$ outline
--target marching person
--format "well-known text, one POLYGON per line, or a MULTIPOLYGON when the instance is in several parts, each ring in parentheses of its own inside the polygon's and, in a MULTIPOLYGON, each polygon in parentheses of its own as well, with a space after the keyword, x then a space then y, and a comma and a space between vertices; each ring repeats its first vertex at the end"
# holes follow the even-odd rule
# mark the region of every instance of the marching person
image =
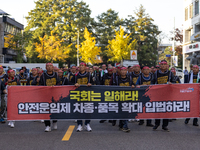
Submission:
POLYGON ((26 85, 31 85, 34 79, 37 75, 37 69, 36 68, 32 68, 32 74, 31 74, 29 78, 28 76, 27 83, 26 85))
MULTIPOLYGON (((146 66, 142 68, 142 72, 138 78, 137 83, 136 81, 136 85, 151 85, 152 76, 150 72, 150 68, 146 66)), ((146 126, 151 127, 155 126, 151 123, 151 119, 147 119, 147 121, 146 126)), ((144 124, 144 120, 140 120, 139 123, 139 125, 143 125, 144 124)))
POLYGON ((64 67, 63 70, 63 75, 64 77, 68 77, 68 72, 66 67, 64 67))
MULTIPOLYGON (((113 73, 112 74, 113 69, 108 68, 108 73, 104 74, 104 75, 102 79, 101 85, 106 85, 106 86, 110 85, 110 81, 113 73)), ((107 120, 100 120, 100 123, 103 123, 107 120)))
POLYGON ((25 74, 23 69, 21 69, 18 76, 17 77, 19 78, 20 84, 21 85, 23 86, 27 84, 27 74, 25 74))
MULTIPOLYGON (((74 83, 76 87, 80 87, 80 85, 84 85, 91 86, 92 84, 92 78, 89 72, 86 72, 86 64, 83 62, 81 62, 79 68, 79 72, 75 74, 73 78, 72 79, 72 83, 74 83)), ((82 125, 83 125, 83 121, 81 120, 77 120, 77 126, 78 124, 77 131, 77 132, 81 132, 83 130, 82 125)), ((90 126, 90 120, 85 120, 85 129, 90 132, 92 131, 91 127, 90 126)))
MULTIPOLYGON (((167 69, 167 62, 166 60, 162 60, 160 64, 160 70, 157 70, 154 75, 152 80, 152 84, 170 84, 174 82, 174 76, 172 72, 167 69)), ((167 119, 163 119, 163 123, 162 128, 164 131, 168 131, 169 133, 169 129, 167 128, 169 120, 167 119)), ((160 123, 160 119, 155 119, 155 127, 154 125, 153 130, 155 130, 159 127, 160 123)))
POLYGON ((71 68, 71 72, 68 73, 68 78, 67 76, 68 81, 72 86, 73 83, 71 81, 71 80, 76 73, 77 66, 76 68, 76 66, 72 66, 71 68))
MULTIPOLYGON (((51 86, 60 85, 60 80, 57 73, 53 71, 54 69, 53 64, 51 63, 47 63, 46 66, 46 70, 48 70, 44 73, 42 75, 40 78, 39 85, 44 86, 51 86)), ((46 120, 44 121, 45 125, 45 132, 50 132, 51 130, 51 124, 50 120, 46 120)), ((56 131, 57 127, 57 120, 53 120, 53 129, 55 129, 56 131)))
POLYGON ((174 82, 177 83, 181 83, 180 79, 176 74, 176 70, 175 69, 171 69, 171 71, 174 75, 174 82))
POLYGON ((134 85, 135 85, 140 74, 140 65, 134 65, 134 73, 133 71, 130 75, 132 78, 134 85))
MULTIPOLYGON (((8 72, 8 77, 5 83, 6 87, 8 85, 9 86, 20 85, 20 83, 19 79, 15 77, 15 71, 11 69, 9 70, 8 70, 7 74, 8 72)), ((15 122, 13 121, 9 121, 8 125, 12 128, 14 128, 15 124, 15 122)))
MULTIPOLYGON (((121 70, 120 76, 117 76, 116 83, 113 85, 122 86, 131 86, 133 88, 135 87, 133 82, 131 76, 128 76, 127 73, 127 68, 125 67, 123 67, 119 70, 121 70)), ((128 120, 120 120, 119 123, 119 129, 125 132, 130 132, 130 129, 128 127, 128 120)), ((114 124, 115 122, 116 124, 116 120, 113 120, 113 126, 114 124)))
MULTIPOLYGON (((187 81, 185 82, 188 83, 200 83, 199 76, 199 67, 196 65, 195 64, 192 68, 192 72, 189 73, 189 76, 187 81)), ((199 126, 198 123, 198 118, 194 118, 193 121, 193 126, 199 126)), ((185 123, 186 124, 188 124, 190 119, 191 118, 186 118, 185 123)))
POLYGON ((68 84, 68 79, 67 78, 63 76, 63 72, 64 71, 60 70, 58 71, 58 75, 60 79, 60 85, 68 85, 69 83, 68 84))
MULTIPOLYGON (((5 96, 4 92, 2 90, 1 95, 1 106, 0 117, 1 117, 0 121, 1 123, 5 123, 6 122, 4 118, 5 118, 6 105, 5 96)), ((8 75, 4 74, 4 70, 2 65, 0 65, 0 73, 1 85, 2 83, 5 87, 5 81, 7 80, 7 76, 8 75)))
POLYGON ((37 73, 38 72, 36 77, 35 77, 31 83, 31 85, 39 85, 40 78, 43 73, 43 70, 41 69, 37 69, 37 73))
POLYGON ((104 63, 102 66, 101 76, 102 78, 104 74, 108 72, 106 69, 106 65, 104 63))
MULTIPOLYGON (((95 70, 94 75, 94 82, 93 80, 94 84, 95 85, 100 85, 101 83, 102 78, 101 75, 102 72, 99 71, 99 67, 98 66, 94 68, 97 70, 95 70)), ((107 71, 107 70, 106 69, 106 71, 107 71)), ((104 72, 104 74, 105 74, 105 73, 104 72)))

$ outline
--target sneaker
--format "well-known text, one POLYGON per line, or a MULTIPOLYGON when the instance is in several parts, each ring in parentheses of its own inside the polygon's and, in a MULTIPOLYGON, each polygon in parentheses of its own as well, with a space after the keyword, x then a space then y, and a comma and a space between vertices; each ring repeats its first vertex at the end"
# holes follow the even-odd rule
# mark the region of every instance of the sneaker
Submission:
POLYGON ((158 127, 156 124, 153 128, 153 130, 156 130, 158 127))
POLYGON ((128 128, 123 128, 122 131, 125 132, 130 132, 130 129, 128 128))
POLYGON ((169 132, 169 129, 166 127, 162 127, 163 130, 169 132))
POLYGON ((44 123, 44 120, 39 121, 42 123, 44 123))
POLYGON ((81 132, 83 130, 82 125, 78 125, 77 130, 77 132, 81 132))
POLYGON ((51 127, 50 126, 46 126, 45 131, 46 132, 50 132, 51 131, 51 127))
POLYGON ((9 121, 8 126, 12 125, 11 124, 11 121, 9 121))
POLYGON ((10 123, 10 127, 13 128, 14 128, 14 122, 12 120, 10 123))
POLYGON ((124 129, 122 127, 118 127, 120 128, 118 129, 122 131, 124 129))
POLYGON ((85 129, 89 132, 93 131, 92 130, 90 126, 90 124, 87 124, 85 127, 85 129))
POLYGON ((53 125, 53 129, 56 130, 57 130, 57 122, 54 122, 53 125))

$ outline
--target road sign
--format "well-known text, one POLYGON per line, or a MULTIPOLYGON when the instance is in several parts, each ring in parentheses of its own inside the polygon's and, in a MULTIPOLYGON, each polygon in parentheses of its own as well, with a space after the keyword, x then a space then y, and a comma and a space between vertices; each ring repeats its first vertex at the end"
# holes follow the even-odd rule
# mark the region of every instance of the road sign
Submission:
POLYGON ((137 50, 131 50, 130 53, 130 59, 133 60, 137 60, 137 50))
POLYGON ((166 55, 166 57, 171 57, 171 55, 166 55))

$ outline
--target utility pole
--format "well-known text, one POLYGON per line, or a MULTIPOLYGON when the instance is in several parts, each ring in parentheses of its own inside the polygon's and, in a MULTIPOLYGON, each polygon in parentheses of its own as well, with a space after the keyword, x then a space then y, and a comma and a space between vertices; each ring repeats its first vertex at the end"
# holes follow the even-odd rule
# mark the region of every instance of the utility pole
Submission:
MULTIPOLYGON (((172 46, 173 54, 173 64, 174 66, 174 61, 175 51, 176 53, 175 48, 175 16, 174 19, 174 23, 173 36, 173 42, 172 46)), ((171 65, 172 67, 172 64, 171 65)))
POLYGON ((77 66, 79 66, 79 30, 78 30, 77 43, 77 66))

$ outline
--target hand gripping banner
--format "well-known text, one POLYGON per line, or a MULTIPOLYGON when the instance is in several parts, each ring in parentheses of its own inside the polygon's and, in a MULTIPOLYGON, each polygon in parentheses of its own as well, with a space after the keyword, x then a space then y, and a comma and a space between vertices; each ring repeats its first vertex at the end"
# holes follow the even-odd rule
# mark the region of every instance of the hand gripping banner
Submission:
POLYGON ((199 117, 199 84, 174 84, 170 85, 160 85, 144 86, 137 88, 114 86, 93 86, 89 87, 83 86, 79 87, 71 86, 56 86, 52 87, 42 86, 12 86, 8 87, 8 100, 7 104, 8 116, 8 120, 38 120, 61 119, 65 120, 68 119, 135 119, 133 118, 142 119, 173 118, 188 118, 199 117))

